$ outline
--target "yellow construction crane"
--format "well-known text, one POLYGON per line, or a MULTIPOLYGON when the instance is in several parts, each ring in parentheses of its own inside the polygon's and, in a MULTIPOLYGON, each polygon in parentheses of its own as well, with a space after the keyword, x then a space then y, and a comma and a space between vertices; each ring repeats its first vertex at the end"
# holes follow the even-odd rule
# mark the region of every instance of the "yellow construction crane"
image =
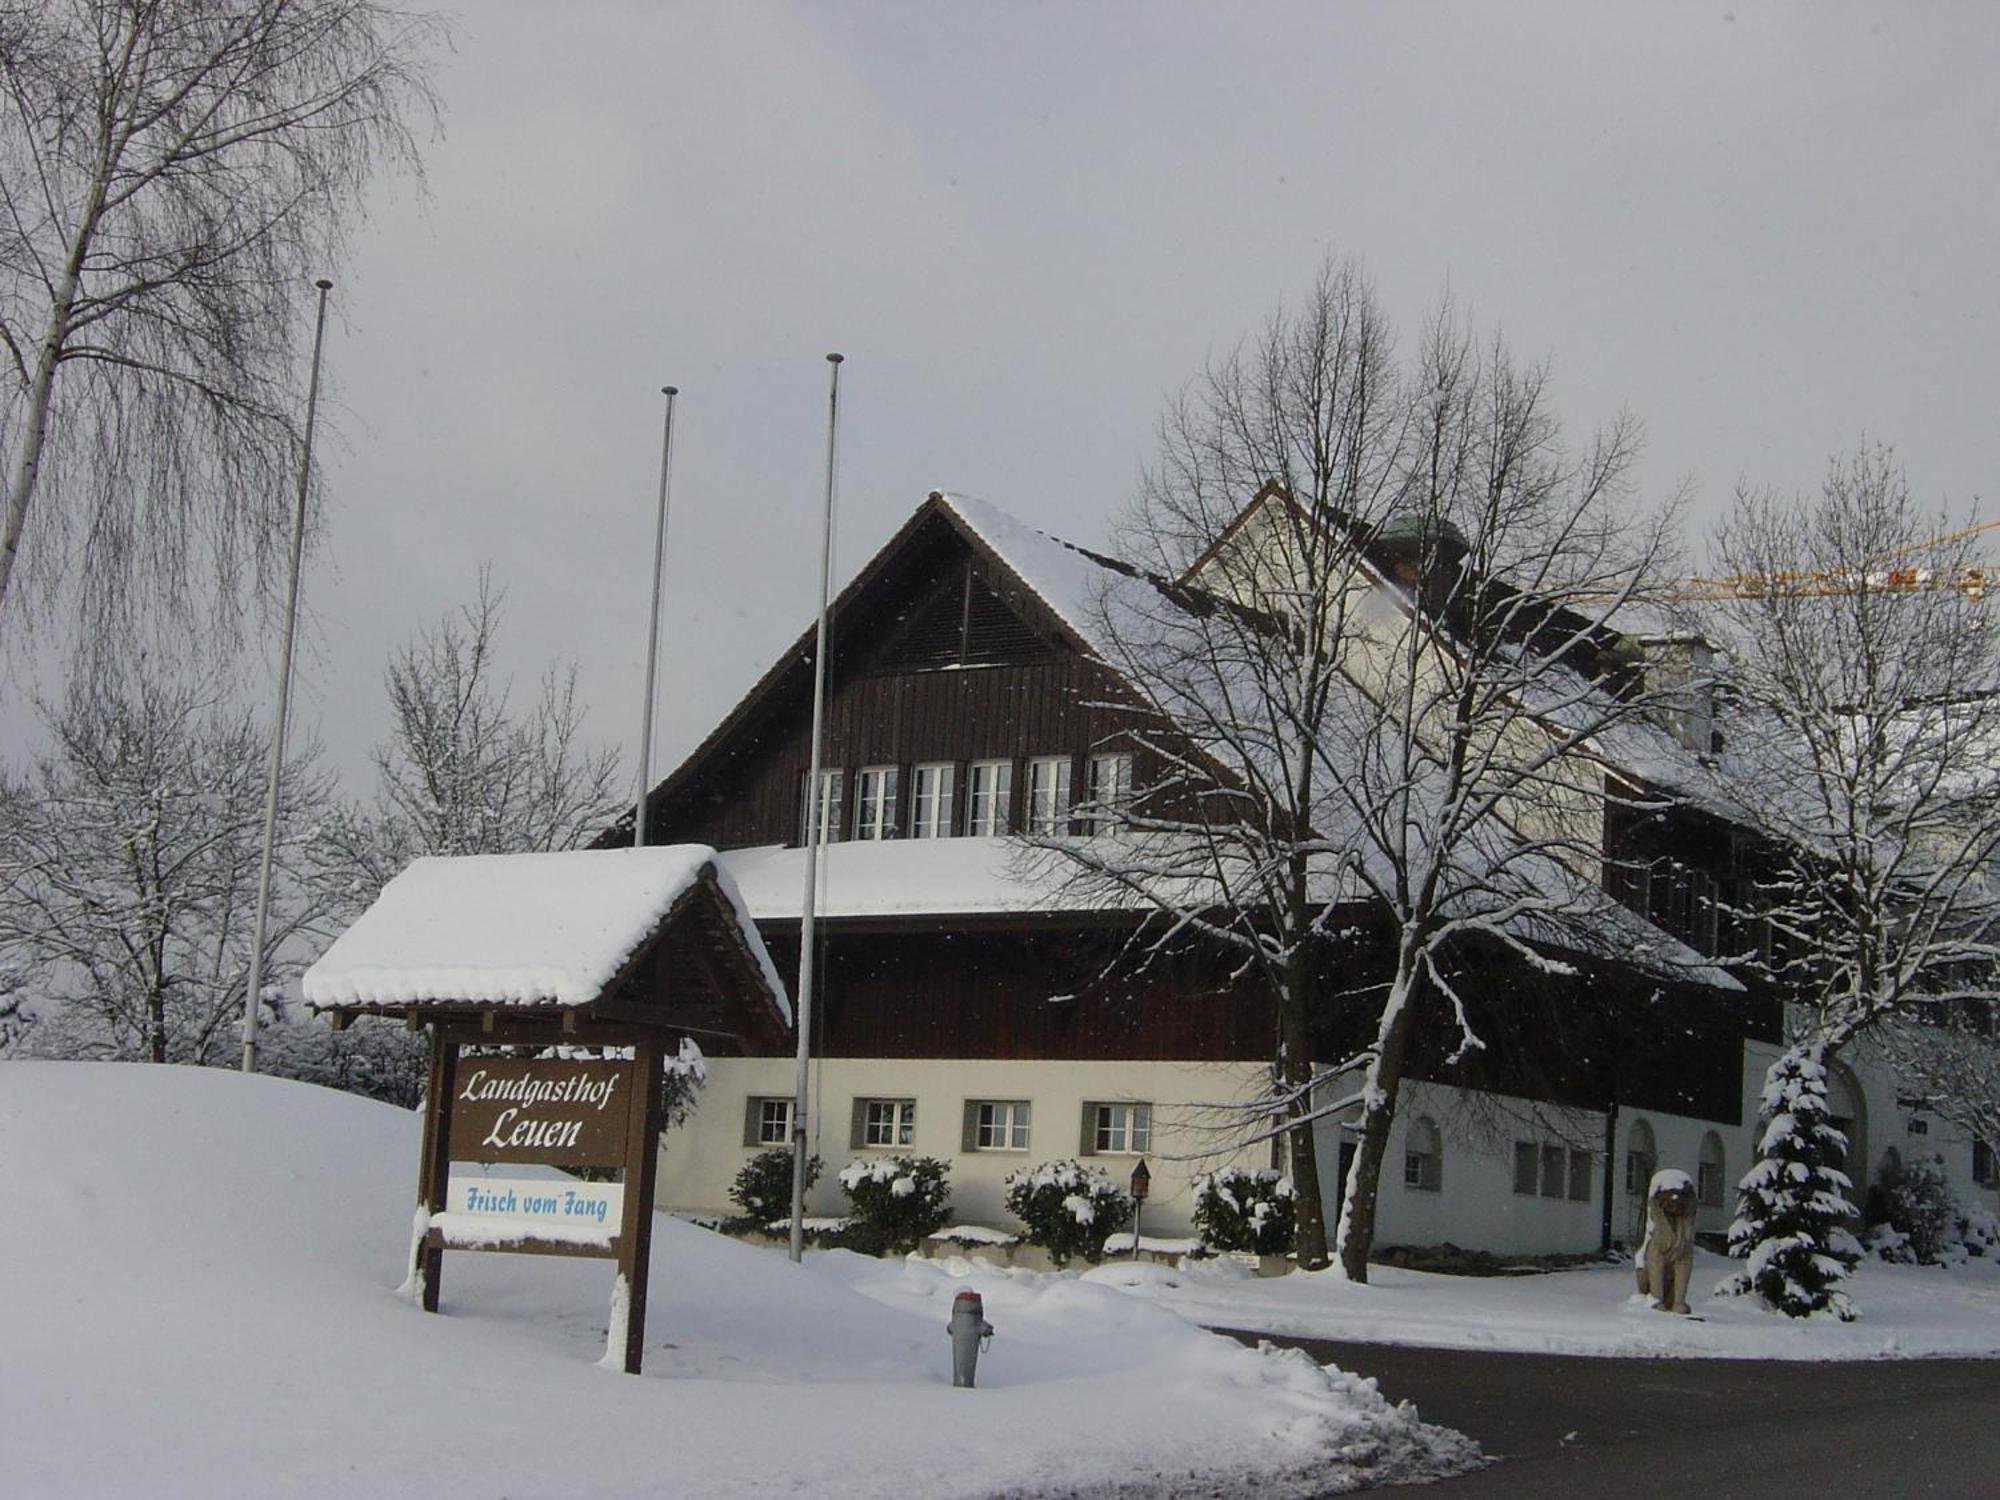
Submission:
MULTIPOLYGON (((1839 596, 1866 590, 1882 592, 1912 592, 1955 591, 1974 602, 1982 602, 1987 588, 1987 571, 1979 565, 1958 564, 1944 571, 1894 560, 1963 540, 2000 526, 1997 518, 1891 549, 1870 559, 1861 571, 1805 570, 1688 577, 1675 586, 1648 590, 1630 597, 1649 602, 1698 602, 1778 596, 1787 597, 1839 596)), ((1605 593, 1606 602, 1615 596, 1605 593)))

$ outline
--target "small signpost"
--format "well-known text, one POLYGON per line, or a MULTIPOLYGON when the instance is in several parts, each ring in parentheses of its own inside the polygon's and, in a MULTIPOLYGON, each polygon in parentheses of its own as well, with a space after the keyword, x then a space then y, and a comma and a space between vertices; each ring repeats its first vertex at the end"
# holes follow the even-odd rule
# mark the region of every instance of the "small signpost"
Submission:
POLYGON ((438 1311, 445 1250, 595 1256, 616 1261, 605 1363, 641 1372, 665 1055, 684 1036, 697 1036, 708 1051, 788 1051, 789 1006, 760 940, 707 847, 682 847, 420 860, 400 875, 305 977, 306 998, 339 1028, 360 1014, 393 1017, 430 1032, 430 1058, 411 1269, 413 1289, 426 1312, 438 1311), (561 1176, 451 1176, 451 1164, 620 1173, 616 1183, 561 1176))

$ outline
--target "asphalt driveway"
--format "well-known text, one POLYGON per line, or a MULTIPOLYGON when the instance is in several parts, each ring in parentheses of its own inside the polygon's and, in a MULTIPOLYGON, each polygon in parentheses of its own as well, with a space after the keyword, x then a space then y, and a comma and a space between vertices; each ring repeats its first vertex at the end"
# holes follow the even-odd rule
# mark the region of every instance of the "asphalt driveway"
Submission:
POLYGON ((1927 1360, 1808 1363, 1734 1360, 1641 1360, 1499 1353, 1273 1338, 1355 1373, 1374 1377, 1390 1400, 1413 1400, 1424 1417, 1474 1436, 1496 1463, 1483 1471, 1439 1483, 1422 1493, 1456 1497, 1693 1497, 1704 1500, 1929 1496, 2000 1497, 2000 1360, 1927 1360))

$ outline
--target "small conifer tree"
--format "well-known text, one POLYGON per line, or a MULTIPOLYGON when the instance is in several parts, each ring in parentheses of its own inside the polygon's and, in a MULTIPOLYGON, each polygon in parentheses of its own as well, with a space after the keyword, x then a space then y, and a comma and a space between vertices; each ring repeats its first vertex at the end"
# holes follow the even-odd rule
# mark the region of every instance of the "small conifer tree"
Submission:
POLYGON ((1757 1294, 1772 1309, 1797 1318, 1828 1311, 1845 1321, 1856 1316, 1851 1300, 1837 1288, 1860 1258, 1860 1246, 1845 1226, 1855 1213, 1847 1195, 1852 1182, 1834 1163, 1845 1150, 1845 1137, 1828 1119, 1827 1074, 1823 1049, 1810 1045, 1787 1050, 1768 1073, 1760 1111, 1764 1122, 1755 1163, 1739 1184, 1739 1211, 1729 1231, 1729 1253, 1747 1264, 1717 1287, 1717 1295, 1757 1294))

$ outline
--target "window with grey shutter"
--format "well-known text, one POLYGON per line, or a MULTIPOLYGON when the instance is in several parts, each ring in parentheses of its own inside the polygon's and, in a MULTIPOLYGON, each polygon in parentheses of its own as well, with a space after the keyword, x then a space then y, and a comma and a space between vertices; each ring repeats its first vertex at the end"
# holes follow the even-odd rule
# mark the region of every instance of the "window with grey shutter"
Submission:
POLYGON ((972 1153, 978 1149, 978 1141, 980 1110, 980 1102, 975 1100, 966 1100, 964 1106, 962 1126, 961 1153, 972 1153))
POLYGON ((1102 1107, 1098 1102, 1086 1101, 1082 1108, 1079 1154, 1085 1156, 1097 1154, 1097 1144, 1098 1124, 1102 1107))
POLYGON ((850 1149, 857 1150, 864 1149, 867 1125, 868 1099, 857 1098, 853 1100, 850 1139, 850 1149))

